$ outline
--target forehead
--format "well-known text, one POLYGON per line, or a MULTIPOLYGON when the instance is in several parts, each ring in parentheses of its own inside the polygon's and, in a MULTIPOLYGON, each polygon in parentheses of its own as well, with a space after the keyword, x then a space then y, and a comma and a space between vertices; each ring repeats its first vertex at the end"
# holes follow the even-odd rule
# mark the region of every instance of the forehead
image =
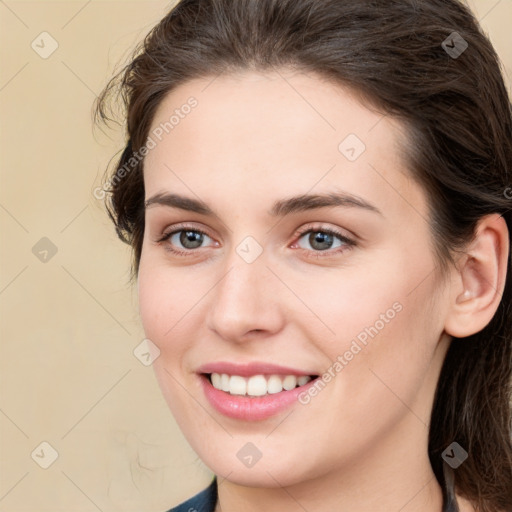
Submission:
POLYGON ((404 140, 401 124, 363 103, 347 89, 310 74, 280 71, 271 73, 248 72, 189 81, 167 94, 157 109, 149 133, 156 144, 146 157, 144 169, 146 196, 166 190, 197 191, 222 201, 224 195, 250 191, 270 200, 270 196, 306 192, 314 188, 324 191, 335 186, 391 207, 404 206, 400 196, 416 203, 420 209, 425 201, 421 190, 410 178, 401 156, 400 142, 404 140))

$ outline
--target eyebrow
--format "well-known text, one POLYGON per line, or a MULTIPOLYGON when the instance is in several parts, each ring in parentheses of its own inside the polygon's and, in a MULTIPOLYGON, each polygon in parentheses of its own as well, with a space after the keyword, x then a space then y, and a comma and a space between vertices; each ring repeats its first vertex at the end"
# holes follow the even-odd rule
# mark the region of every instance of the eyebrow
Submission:
MULTIPOLYGON (((382 215, 382 213, 378 208, 359 197, 348 193, 330 193, 326 194, 303 194, 276 201, 268 213, 274 217, 283 217, 290 214, 327 207, 356 207, 382 215)), ((170 193, 159 193, 146 200, 144 204, 145 208, 154 205, 158 205, 181 209, 205 215, 216 216, 212 209, 205 203, 201 200, 170 193)))

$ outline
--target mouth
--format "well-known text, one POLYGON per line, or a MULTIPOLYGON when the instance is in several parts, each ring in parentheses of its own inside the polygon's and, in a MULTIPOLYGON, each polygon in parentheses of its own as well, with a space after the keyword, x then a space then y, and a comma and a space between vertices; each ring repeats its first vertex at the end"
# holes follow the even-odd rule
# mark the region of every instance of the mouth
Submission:
POLYGON ((289 408, 303 403, 300 398, 303 393, 308 393, 309 388, 317 383, 319 375, 282 375, 276 374, 268 375, 260 374, 244 377, 237 375, 210 373, 202 373, 198 375, 206 399, 216 411, 226 417, 238 420, 252 422, 265 420, 282 412, 289 408))
POLYGON ((224 373, 203 373, 202 375, 216 390, 225 392, 232 396, 243 396, 251 398, 256 398, 264 396, 274 395, 300 388, 317 379, 320 375, 300 375, 300 376, 289 374, 260 374, 249 376, 232 375, 224 373))

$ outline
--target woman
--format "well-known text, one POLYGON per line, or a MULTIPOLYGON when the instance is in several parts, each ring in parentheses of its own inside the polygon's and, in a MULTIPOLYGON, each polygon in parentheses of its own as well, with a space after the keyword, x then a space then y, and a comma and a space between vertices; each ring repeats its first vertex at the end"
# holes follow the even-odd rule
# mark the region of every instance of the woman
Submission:
POLYGON ((216 476, 208 489, 173 510, 244 511, 508 511, 512 510, 511 383, 512 356, 510 251, 512 159, 512 116, 496 53, 467 8, 456 0, 183 0, 151 31, 126 68, 109 83, 96 105, 98 118, 109 119, 108 100, 119 91, 126 107, 128 144, 103 188, 111 193, 107 208, 121 239, 133 247, 133 277, 137 279, 142 324, 156 354, 155 373, 173 415, 193 449, 216 476))

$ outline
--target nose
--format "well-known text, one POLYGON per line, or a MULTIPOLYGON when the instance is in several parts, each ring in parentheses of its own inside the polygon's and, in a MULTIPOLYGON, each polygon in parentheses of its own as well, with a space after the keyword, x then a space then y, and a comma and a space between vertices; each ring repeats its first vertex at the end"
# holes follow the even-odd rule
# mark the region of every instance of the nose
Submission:
POLYGON ((225 340, 240 343, 251 339, 265 337, 277 333, 284 326, 283 308, 279 302, 281 295, 279 288, 280 282, 267 267, 266 260, 263 255, 251 263, 246 262, 234 251, 226 264, 224 273, 213 289, 210 300, 212 305, 207 309, 207 326, 225 340))

